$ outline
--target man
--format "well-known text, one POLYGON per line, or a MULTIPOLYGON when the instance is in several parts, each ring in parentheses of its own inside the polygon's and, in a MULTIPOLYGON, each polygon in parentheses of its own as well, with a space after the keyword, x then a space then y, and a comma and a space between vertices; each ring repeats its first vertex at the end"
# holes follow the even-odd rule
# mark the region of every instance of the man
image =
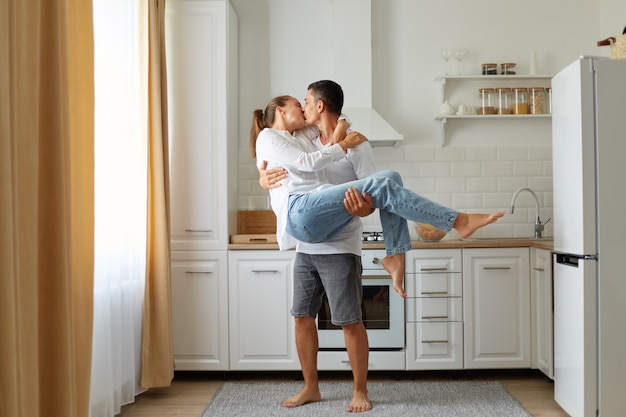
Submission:
MULTIPOLYGON (((329 242, 315 244, 301 243, 297 244, 294 271, 294 297, 292 311, 295 321, 296 344, 305 384, 302 390, 282 403, 286 407, 295 407, 322 399, 318 382, 317 355, 319 344, 315 320, 325 291, 331 309, 331 319, 334 324, 342 327, 354 380, 353 397, 347 408, 348 412, 363 412, 371 409, 367 388, 367 379, 369 348, 366 330, 361 315, 362 284, 361 279, 361 243, 362 227, 360 219, 354 218, 350 225, 329 242)), ((343 104, 343 91, 337 83, 325 79, 309 85, 303 109, 306 124, 318 126, 321 135, 312 142, 319 148, 332 145, 333 135, 338 123, 343 104)), ((366 142, 348 151, 344 158, 332 164, 324 170, 329 183, 337 184, 363 178, 376 172, 371 146, 366 142)), ((347 194, 345 202, 348 212, 357 216, 369 215, 374 211, 368 196, 362 196, 354 190, 347 194)), ((265 188, 280 186, 279 182, 285 175, 283 168, 267 171, 261 170, 260 184, 265 188)))

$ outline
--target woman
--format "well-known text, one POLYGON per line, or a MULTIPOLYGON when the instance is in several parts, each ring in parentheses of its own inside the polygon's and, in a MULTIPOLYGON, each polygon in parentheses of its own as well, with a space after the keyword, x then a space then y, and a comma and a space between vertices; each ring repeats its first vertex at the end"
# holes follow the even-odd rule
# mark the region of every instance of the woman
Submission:
MULTIPOLYGON (((406 219, 430 224, 448 233, 454 227, 461 237, 467 237, 479 228, 495 221, 504 215, 503 211, 493 214, 471 214, 461 213, 429 200, 403 187, 400 175, 392 171, 383 171, 363 179, 338 185, 328 184, 321 170, 330 163, 343 157, 345 151, 365 140, 361 135, 353 133, 329 148, 318 150, 309 141, 318 134, 314 128, 306 128, 301 106, 298 100, 290 96, 279 96, 269 101, 264 113, 261 109, 254 112, 250 139, 256 151, 257 166, 267 160, 267 169, 279 166, 287 168, 288 174, 281 186, 270 190, 271 206, 277 217, 277 236, 280 249, 285 250, 294 246, 297 240, 312 243, 323 242, 333 237, 349 223, 352 217, 344 208, 344 198, 355 189, 370 196, 374 207, 378 208, 384 236, 387 255, 382 262, 383 266, 392 277, 394 289, 402 296, 407 296, 403 289, 404 269, 404 253, 412 248, 406 219)), ((337 129, 346 127, 341 125, 337 129)))

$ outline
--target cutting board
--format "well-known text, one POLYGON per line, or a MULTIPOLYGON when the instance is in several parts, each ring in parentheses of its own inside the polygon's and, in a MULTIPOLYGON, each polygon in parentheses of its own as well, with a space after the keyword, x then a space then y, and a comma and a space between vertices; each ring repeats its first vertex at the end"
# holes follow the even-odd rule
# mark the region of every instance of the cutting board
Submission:
POLYGON ((269 210, 251 210, 247 211, 239 211, 238 214, 237 235, 253 235, 255 234, 268 235, 276 234, 276 217, 273 211, 269 210))

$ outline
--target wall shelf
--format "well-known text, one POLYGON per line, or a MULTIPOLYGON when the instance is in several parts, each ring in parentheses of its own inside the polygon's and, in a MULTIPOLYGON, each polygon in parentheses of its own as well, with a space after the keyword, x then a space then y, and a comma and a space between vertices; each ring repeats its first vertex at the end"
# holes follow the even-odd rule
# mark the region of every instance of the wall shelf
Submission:
MULTIPOLYGON (((493 85, 495 82, 499 86, 515 86, 515 84, 528 84, 529 82, 536 81, 541 85, 549 86, 552 76, 550 75, 460 75, 456 76, 452 75, 435 76, 435 81, 441 83, 441 99, 440 104, 447 100, 446 93, 446 89, 449 83, 469 83, 477 81, 493 85)), ((483 121, 506 120, 528 120, 551 119, 551 114, 505 115, 440 115, 435 116, 434 120, 441 123, 441 146, 445 146, 446 142, 446 126, 448 121, 475 121, 479 120, 483 121)))

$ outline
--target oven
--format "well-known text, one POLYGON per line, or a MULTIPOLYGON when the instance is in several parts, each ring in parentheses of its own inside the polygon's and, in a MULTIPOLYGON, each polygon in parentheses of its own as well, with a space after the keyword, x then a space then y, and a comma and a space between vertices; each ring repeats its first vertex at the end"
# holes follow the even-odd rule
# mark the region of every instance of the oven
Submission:
MULTIPOLYGON (((368 336, 370 350, 399 350, 405 347, 405 323, 404 319, 405 313, 404 300, 398 293, 393 290, 391 278, 382 266, 381 261, 385 255, 385 250, 373 249, 364 249, 362 255, 363 275, 362 273, 363 291, 362 310, 363 320, 368 336)), ((323 304, 317 318, 319 345, 320 350, 345 350, 345 344, 343 332, 340 326, 336 326, 331 323, 330 310, 325 297, 323 304)))

